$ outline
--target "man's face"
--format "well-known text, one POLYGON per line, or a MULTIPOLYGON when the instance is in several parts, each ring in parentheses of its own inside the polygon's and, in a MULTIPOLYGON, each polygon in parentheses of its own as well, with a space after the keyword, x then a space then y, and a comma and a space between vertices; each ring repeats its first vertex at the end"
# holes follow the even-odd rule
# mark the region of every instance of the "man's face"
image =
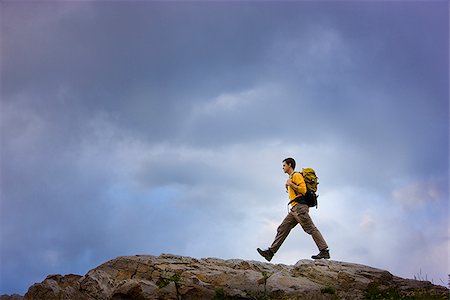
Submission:
POLYGON ((284 173, 288 173, 286 174, 290 173, 288 172, 290 167, 290 165, 285 162, 284 161, 282 166, 284 173))

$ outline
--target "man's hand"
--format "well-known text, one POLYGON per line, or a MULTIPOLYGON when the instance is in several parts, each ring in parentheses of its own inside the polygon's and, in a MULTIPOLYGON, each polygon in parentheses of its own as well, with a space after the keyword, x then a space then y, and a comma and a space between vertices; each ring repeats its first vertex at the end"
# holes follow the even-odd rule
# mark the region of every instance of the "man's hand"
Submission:
POLYGON ((289 186, 293 187, 292 186, 293 182, 291 178, 290 178, 286 181, 286 185, 285 183, 286 188, 289 186))
POLYGON ((291 178, 289 178, 286 182, 286 189, 289 185, 297 194, 298 192, 298 186, 293 182, 291 178))

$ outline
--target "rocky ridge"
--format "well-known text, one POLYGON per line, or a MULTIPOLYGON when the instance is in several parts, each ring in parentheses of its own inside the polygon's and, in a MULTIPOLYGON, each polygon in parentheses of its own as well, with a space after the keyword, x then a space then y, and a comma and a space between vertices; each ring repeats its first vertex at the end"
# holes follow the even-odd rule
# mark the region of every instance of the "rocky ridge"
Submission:
POLYGON ((85 276, 75 275, 50 275, 45 280, 30 287, 23 299, 95 299, 99 300, 140 299, 449 299, 449 290, 445 287, 433 285, 430 282, 399 278, 386 271, 358 264, 326 260, 315 261, 309 260, 300 260, 293 266, 235 259, 225 260, 215 258, 199 259, 168 254, 157 256, 142 255, 118 257, 91 270, 85 276))

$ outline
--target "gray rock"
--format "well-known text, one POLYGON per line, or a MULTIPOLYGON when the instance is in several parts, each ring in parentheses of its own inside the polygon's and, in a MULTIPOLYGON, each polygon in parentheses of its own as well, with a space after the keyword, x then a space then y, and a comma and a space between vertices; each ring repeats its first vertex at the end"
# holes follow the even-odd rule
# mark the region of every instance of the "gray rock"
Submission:
POLYGON ((326 260, 315 261, 309 260, 301 260, 292 266, 234 259, 224 260, 216 258, 198 259, 167 254, 158 256, 124 256, 111 260, 88 272, 85 276, 71 275, 49 275, 45 280, 30 287, 23 299, 81 299, 115 300, 124 299, 277 299, 363 299, 366 295, 381 298, 394 295, 409 297, 436 297, 432 299, 448 299, 449 293, 447 288, 434 285, 429 282, 404 279, 394 276, 387 271, 356 264, 326 260))

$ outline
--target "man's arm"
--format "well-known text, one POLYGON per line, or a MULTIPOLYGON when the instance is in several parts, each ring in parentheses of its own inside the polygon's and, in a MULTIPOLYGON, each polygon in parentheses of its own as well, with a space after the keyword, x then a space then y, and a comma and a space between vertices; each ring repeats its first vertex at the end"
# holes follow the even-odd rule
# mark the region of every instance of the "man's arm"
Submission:
POLYGON ((292 188, 296 193, 300 193, 299 190, 300 186, 295 184, 292 180, 293 179, 288 179, 286 183, 286 186, 288 186, 292 188))
POLYGON ((292 178, 293 179, 290 178, 287 180, 286 185, 291 187, 297 194, 305 195, 306 193, 306 185, 305 183, 302 175, 298 173, 295 173, 292 178))

